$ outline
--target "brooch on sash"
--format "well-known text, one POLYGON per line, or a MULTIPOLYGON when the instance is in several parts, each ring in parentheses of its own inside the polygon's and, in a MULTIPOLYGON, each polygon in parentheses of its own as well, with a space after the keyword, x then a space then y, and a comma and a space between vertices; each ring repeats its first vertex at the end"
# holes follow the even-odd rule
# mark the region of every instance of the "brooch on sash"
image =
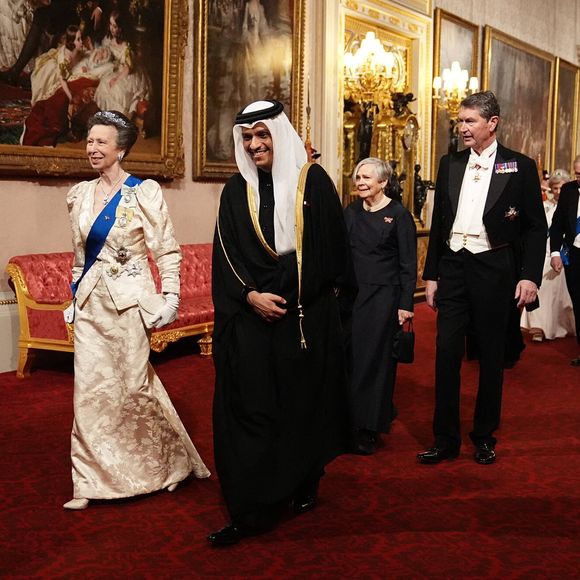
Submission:
POLYGON ((505 211, 504 217, 510 221, 514 221, 519 215, 519 211, 514 207, 510 206, 506 212, 505 211))
POLYGON ((518 167, 516 161, 510 161, 512 162, 498 163, 495 164, 495 173, 497 174, 514 173, 518 172, 518 167))
POLYGON ((137 205, 136 192, 136 188, 123 185, 121 189, 121 199, 116 209, 116 225, 118 227, 125 228, 127 225, 133 218, 137 205))
POLYGON ((115 258, 118 262, 124 265, 131 258, 131 254, 129 250, 123 246, 122 246, 117 250, 117 254, 115 258))

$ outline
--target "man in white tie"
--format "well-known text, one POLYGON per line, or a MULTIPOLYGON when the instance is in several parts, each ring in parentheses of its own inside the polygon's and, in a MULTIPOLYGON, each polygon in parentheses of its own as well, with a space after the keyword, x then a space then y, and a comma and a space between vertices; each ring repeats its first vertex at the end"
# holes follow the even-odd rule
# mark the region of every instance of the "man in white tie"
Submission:
POLYGON ((435 381, 434 446, 416 456, 420 463, 431 464, 458 457, 461 444, 460 419, 460 368, 465 349, 465 331, 470 327, 477 344, 480 364, 479 383, 472 430, 470 437, 475 446, 474 460, 481 464, 492 464, 496 458, 494 433, 500 424, 505 338, 509 314, 515 300, 520 307, 535 302, 542 274, 547 228, 542 202, 539 178, 535 162, 522 154, 503 147, 496 139, 500 108, 495 95, 488 90, 468 96, 462 101, 458 116, 458 130, 467 149, 444 156, 439 166, 429 244, 423 276, 426 283, 426 302, 438 313, 435 381))

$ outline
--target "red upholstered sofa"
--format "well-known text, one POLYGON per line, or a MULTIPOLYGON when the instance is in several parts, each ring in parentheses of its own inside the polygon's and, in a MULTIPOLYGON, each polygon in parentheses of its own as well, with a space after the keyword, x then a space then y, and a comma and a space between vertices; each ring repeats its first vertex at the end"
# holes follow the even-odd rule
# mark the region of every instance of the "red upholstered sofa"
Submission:
MULTIPOLYGON (((20 322, 18 376, 23 377, 29 374, 35 352, 39 349, 72 352, 74 348, 73 326, 64 322, 61 311, 71 303, 71 288, 73 252, 22 255, 11 258, 6 268, 12 282, 17 298, 20 322)), ((214 311, 211 296, 211 244, 190 244, 181 246, 183 257, 181 265, 181 304, 177 321, 152 333, 151 348, 159 353, 169 344, 187 336, 203 335, 198 341, 202 355, 211 355, 211 334, 213 330, 214 311)), ((160 280, 156 264, 150 259, 150 266, 159 292, 160 280)))

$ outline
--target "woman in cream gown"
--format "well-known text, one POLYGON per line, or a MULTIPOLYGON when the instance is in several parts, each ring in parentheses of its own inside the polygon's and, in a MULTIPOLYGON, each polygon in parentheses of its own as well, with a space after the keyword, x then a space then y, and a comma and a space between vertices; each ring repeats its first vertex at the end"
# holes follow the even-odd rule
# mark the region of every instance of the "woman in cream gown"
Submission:
POLYGON ((75 365, 74 420, 71 441, 73 499, 63 506, 68 509, 85 509, 90 499, 108 499, 129 497, 165 489, 171 490, 191 473, 198 478, 209 477, 209 472, 197 452, 149 360, 150 328, 163 326, 175 320, 179 301, 181 254, 159 185, 153 180, 142 181, 124 172, 120 163, 136 140, 137 128, 123 115, 112 110, 94 114, 88 124, 87 152, 91 166, 101 174, 98 179, 82 182, 72 188, 67 197, 74 245, 73 285, 74 301, 64 314, 68 323, 74 319, 75 365), (148 249, 158 265, 163 294, 157 294, 147 259, 148 249))

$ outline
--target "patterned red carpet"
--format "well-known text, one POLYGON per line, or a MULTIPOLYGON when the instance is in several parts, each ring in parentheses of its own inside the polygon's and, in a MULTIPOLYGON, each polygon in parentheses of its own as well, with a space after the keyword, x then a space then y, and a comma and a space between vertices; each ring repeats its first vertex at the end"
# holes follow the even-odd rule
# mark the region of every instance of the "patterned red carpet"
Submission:
MULTIPOLYGON (((30 379, 17 380, 12 372, 0 375, 3 403, 0 409, 0 468, 1 472, 0 577, 7 578, 397 578, 564 579, 580 577, 580 368, 569 367, 569 360, 578 354, 574 338, 527 346, 520 364, 506 372, 503 424, 498 434, 498 462, 490 466, 478 466, 472 459, 472 448, 466 441, 459 460, 437 466, 416 465, 415 453, 431 443, 434 317, 422 304, 416 313, 417 363, 401 367, 397 389, 398 419, 380 451, 372 457, 344 456, 331 465, 322 483, 320 504, 313 512, 289 519, 273 532, 228 549, 211 549, 204 536, 225 522, 217 480, 189 481, 172 494, 164 492, 131 500, 93 503, 85 512, 65 512, 61 506, 70 496, 69 434, 72 420, 72 365, 70 355, 45 356, 30 379)), ((194 343, 184 343, 152 359, 201 454, 212 468, 211 422, 212 360, 186 354, 194 343)), ((464 431, 467 435, 474 394, 475 362, 464 365, 464 431)))

